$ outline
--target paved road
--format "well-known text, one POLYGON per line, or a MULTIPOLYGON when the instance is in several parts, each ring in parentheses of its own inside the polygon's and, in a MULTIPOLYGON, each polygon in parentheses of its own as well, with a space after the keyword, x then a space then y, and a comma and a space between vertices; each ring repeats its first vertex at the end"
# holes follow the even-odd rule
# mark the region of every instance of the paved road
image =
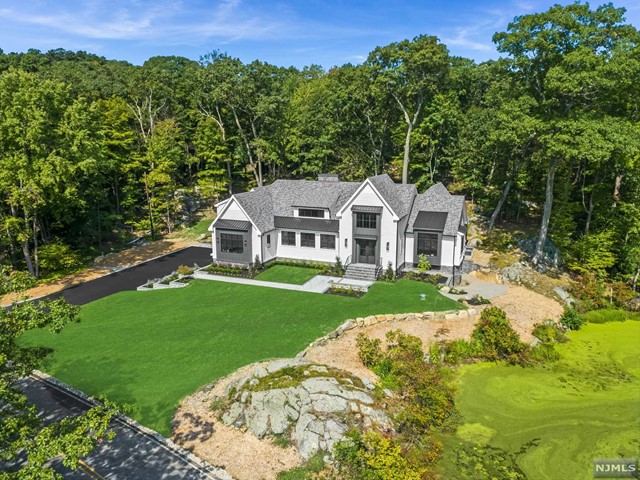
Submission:
POLYGON ((128 290, 134 290, 151 279, 164 277, 177 269, 181 265, 192 266, 197 263, 201 267, 211 263, 211 248, 196 247, 187 248, 116 272, 66 289, 61 292, 53 294, 48 298, 56 298, 62 295, 69 303, 76 305, 83 305, 118 292, 128 290))
MULTIPOLYGON (((78 470, 71 471, 58 462, 54 462, 54 468, 70 480, 159 480, 219 480, 231 478, 223 473, 207 471, 152 437, 119 420, 113 420, 112 427, 116 433, 115 439, 111 442, 102 443, 85 459, 78 470)), ((69 415, 76 415, 86 411, 89 407, 85 401, 49 383, 32 377, 20 381, 20 385, 31 403, 35 404, 43 416, 45 423, 58 420, 69 415)))

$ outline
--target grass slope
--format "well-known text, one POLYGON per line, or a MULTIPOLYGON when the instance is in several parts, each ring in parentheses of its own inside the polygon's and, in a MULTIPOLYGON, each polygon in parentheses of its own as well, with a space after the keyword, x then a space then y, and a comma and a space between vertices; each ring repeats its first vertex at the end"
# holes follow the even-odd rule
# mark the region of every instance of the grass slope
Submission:
POLYGON ((256 280, 294 284, 301 285, 303 284, 320 273, 320 271, 316 269, 303 267, 297 267, 282 265, 276 265, 269 268, 255 277, 256 280))
POLYGON ((563 357, 558 363, 542 367, 525 368, 483 363, 460 368, 459 391, 456 401, 466 423, 458 429, 458 439, 447 438, 448 448, 443 466, 453 479, 458 468, 453 457, 453 447, 459 444, 461 437, 468 441, 493 446, 509 452, 529 479, 592 479, 592 458, 637 457, 640 426, 640 355, 640 321, 597 325, 585 325, 581 331, 570 333, 571 341, 558 347, 563 357), (517 455, 522 447, 525 451, 517 455), (527 449, 533 443, 538 445, 527 449))
POLYGON ((404 280, 394 284, 379 283, 372 286, 368 294, 361 299, 202 280, 193 282, 186 288, 145 292, 122 292, 84 306, 81 311, 82 323, 68 325, 60 335, 53 335, 45 331, 30 332, 25 339, 29 344, 50 346, 56 351, 46 360, 45 371, 91 395, 104 395, 117 402, 131 404, 133 418, 165 435, 170 434, 170 420, 179 400, 204 384, 227 374, 244 365, 268 358, 293 356, 318 337, 337 327, 344 319, 378 313, 396 313, 460 308, 459 304, 441 295, 431 285, 404 280), (426 302, 419 299, 419 293, 428 293, 426 302))

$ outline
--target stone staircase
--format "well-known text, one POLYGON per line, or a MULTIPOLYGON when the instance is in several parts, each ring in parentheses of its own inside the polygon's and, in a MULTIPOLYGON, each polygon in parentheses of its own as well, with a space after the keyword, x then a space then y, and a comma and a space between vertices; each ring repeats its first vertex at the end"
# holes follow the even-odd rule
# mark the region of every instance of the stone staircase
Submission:
POLYGON ((360 280, 369 281, 375 281, 379 274, 378 268, 376 265, 368 264, 356 264, 352 263, 347 266, 344 277, 348 279, 360 280))

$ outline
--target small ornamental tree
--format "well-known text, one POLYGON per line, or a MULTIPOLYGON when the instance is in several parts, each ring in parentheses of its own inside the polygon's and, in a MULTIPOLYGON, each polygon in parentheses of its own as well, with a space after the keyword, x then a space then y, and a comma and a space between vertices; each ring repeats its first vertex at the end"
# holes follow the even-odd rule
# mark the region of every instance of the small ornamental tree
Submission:
POLYGON ((432 267, 430 263, 427 259, 426 255, 420 253, 419 258, 418 267, 417 265, 418 270, 421 275, 425 275, 432 267))
POLYGON ((496 307, 490 307, 483 311, 474 331, 472 335, 472 339, 480 344, 485 358, 496 361, 501 359, 506 360, 510 363, 523 363, 524 359, 522 355, 526 354, 527 346, 521 342, 517 332, 513 329, 508 320, 504 311, 496 307))

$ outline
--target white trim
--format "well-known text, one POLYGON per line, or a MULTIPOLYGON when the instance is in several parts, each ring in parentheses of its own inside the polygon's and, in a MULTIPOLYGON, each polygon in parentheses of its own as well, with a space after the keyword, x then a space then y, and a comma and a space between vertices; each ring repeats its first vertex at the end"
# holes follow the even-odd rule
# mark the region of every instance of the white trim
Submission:
POLYGON ((237 200, 234 194, 227 202, 223 207, 223 211, 217 214, 216 219, 215 218, 208 230, 212 232, 214 227, 215 223, 224 216, 224 214, 229 207, 232 203, 231 200, 233 200, 255 229, 258 234, 262 233, 258 228, 252 219, 237 200))
POLYGON ((393 210, 380 193, 370 181, 368 177, 360 186, 344 205, 336 214, 336 218, 341 218, 346 210, 353 202, 362 191, 366 185, 369 185, 380 200, 387 209, 392 215, 392 219, 395 221, 399 221, 399 218, 394 210, 393 210))

